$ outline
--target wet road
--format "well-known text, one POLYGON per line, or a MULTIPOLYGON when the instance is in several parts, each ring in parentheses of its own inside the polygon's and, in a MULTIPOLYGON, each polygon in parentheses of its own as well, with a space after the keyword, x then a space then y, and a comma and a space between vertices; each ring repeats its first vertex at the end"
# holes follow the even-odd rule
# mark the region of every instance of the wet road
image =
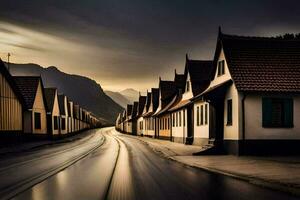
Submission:
POLYGON ((52 176, 29 189, 17 195, 14 199, 87 199, 91 200, 96 199, 257 199, 297 199, 286 194, 259 187, 233 178, 206 172, 206 171, 185 166, 181 164, 161 157, 150 149, 147 145, 133 137, 119 134, 111 128, 103 129, 103 134, 105 138, 105 143, 84 158, 67 168, 52 176))

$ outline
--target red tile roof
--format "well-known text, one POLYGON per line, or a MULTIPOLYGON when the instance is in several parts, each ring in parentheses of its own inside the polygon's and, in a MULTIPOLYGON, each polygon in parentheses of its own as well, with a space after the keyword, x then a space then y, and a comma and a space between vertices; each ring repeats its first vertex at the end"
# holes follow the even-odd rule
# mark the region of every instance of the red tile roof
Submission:
POLYGON ((223 47, 229 70, 233 80, 238 90, 243 91, 278 92, 300 92, 300 39, 292 39, 292 40, 276 38, 254 37, 250 37, 227 35, 220 32, 219 35, 215 57, 214 68, 217 66, 216 60, 222 47, 223 47))

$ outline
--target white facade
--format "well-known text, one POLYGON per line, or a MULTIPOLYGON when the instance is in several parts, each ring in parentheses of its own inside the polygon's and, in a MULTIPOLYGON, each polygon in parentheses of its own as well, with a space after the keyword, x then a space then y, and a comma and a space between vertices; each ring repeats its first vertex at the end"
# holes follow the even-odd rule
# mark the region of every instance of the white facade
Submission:
POLYGON ((144 122, 143 117, 139 117, 137 120, 137 135, 144 135, 144 130, 145 126, 144 128, 144 122))
POLYGON ((206 102, 201 100, 199 100, 195 102, 193 106, 194 112, 194 118, 193 116, 194 122, 194 144, 203 145, 207 144, 209 139, 209 122, 210 116, 209 107, 209 103, 206 102))
MULTIPOLYGON (((266 128, 262 126, 262 96, 253 94, 254 95, 247 95, 245 99, 245 139, 250 140, 267 140, 271 139, 276 140, 289 140, 300 139, 300 96, 290 95, 285 95, 285 98, 293 98, 293 118, 294 124, 293 122, 293 127, 287 128, 266 128)), ((274 95, 268 95, 268 97, 277 97, 274 95)))
POLYGON ((187 136, 187 109, 185 108, 174 112, 172 112, 171 117, 172 127, 171 125, 172 131, 171 129, 172 136, 172 140, 175 142, 181 143, 185 143, 185 139, 187 136))

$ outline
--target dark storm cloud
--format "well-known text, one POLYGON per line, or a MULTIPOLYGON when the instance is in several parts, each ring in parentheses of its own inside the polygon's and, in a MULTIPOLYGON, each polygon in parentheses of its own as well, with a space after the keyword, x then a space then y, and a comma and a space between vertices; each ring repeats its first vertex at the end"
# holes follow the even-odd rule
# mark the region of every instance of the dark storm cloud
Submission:
POLYGON ((148 84, 156 80, 158 74, 163 74, 172 79, 174 67, 178 68, 183 66, 185 52, 191 53, 192 58, 211 59, 214 49, 218 25, 222 26, 224 32, 237 34, 250 35, 262 34, 267 35, 277 34, 292 31, 300 31, 299 1, 293 0, 289 1, 269 0, 263 1, 255 0, 251 1, 215 0, 211 1, 187 0, 160 1, 156 0, 134 0, 130 1, 124 0, 42 0, 1 0, 2 5, 0 9, 0 20, 24 26, 31 29, 55 35, 73 42, 94 48, 92 53, 85 52, 84 56, 89 56, 89 66, 83 72, 80 66, 73 65, 74 73, 93 74, 96 79, 105 85, 109 85, 109 81, 124 87, 128 84, 143 79, 148 84), (89 69, 94 73, 88 73, 89 69), (133 78, 138 77, 138 80, 133 78))

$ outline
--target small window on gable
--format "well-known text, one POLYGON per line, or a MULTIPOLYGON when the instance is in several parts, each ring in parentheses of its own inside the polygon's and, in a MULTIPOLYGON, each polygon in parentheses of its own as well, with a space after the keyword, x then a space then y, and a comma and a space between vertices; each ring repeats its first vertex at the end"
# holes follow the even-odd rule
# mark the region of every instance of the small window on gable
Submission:
POLYGON ((218 71, 218 76, 220 76, 224 74, 225 74, 225 62, 226 61, 222 60, 218 62, 217 73, 218 71))

